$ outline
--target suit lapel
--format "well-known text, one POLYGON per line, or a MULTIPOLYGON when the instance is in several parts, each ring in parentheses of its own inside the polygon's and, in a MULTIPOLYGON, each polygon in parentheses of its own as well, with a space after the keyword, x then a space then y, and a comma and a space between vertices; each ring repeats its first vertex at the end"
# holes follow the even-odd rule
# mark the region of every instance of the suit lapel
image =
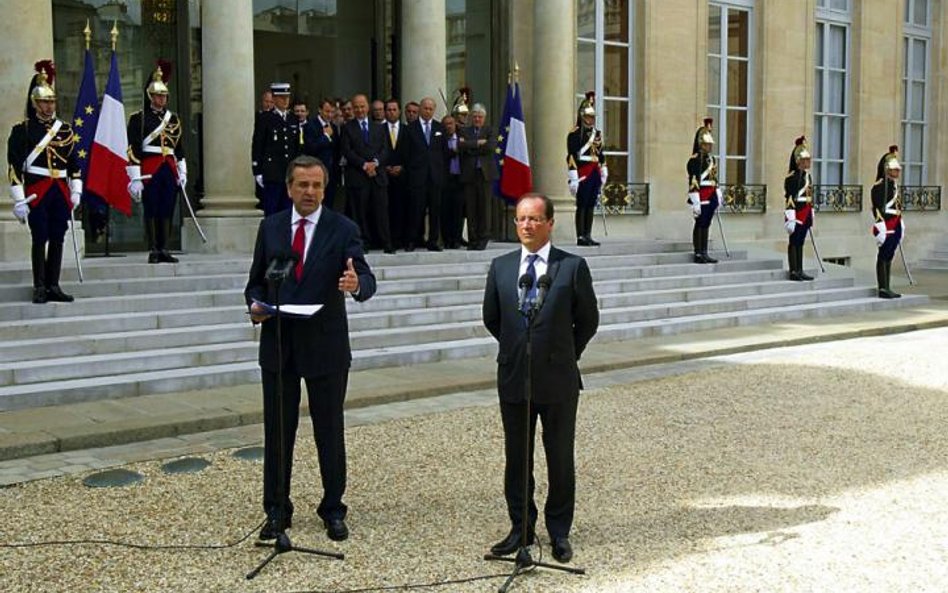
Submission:
POLYGON ((551 287, 555 279, 556 275, 559 269, 560 263, 563 258, 563 252, 555 247, 551 247, 550 255, 547 270, 547 274, 550 278, 551 287))
POLYGON ((319 220, 314 231, 314 236, 307 251, 304 263, 303 275, 304 277, 310 272, 329 244, 336 229, 332 216, 328 209, 324 209, 320 216, 319 220))

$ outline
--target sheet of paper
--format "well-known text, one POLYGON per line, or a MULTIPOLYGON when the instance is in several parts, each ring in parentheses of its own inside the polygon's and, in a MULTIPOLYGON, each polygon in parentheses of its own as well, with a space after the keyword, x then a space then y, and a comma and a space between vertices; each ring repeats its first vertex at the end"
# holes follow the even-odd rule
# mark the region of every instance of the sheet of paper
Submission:
MULTIPOLYGON (((298 304, 286 304, 280 306, 280 311, 282 315, 297 317, 311 317, 323 308, 323 304, 312 304, 308 305, 298 304)), ((276 307, 270 304, 254 299, 254 302, 265 308, 266 312, 272 315, 276 314, 276 307)))

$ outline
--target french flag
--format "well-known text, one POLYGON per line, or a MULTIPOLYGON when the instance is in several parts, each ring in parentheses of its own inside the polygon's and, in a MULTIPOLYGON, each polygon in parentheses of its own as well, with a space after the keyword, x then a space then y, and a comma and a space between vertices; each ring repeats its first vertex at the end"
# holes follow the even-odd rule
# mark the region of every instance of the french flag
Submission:
POLYGON ((500 195, 511 204, 515 204, 521 196, 532 191, 532 177, 520 91, 518 81, 508 85, 501 127, 502 132, 498 148, 500 174, 499 189, 500 195))
POLYGON ((92 147, 87 182, 88 188, 102 198, 112 207, 127 216, 131 216, 131 199, 128 190, 128 179, 126 171, 128 143, 120 80, 116 55, 113 50, 109 76, 99 115, 98 123, 92 147))

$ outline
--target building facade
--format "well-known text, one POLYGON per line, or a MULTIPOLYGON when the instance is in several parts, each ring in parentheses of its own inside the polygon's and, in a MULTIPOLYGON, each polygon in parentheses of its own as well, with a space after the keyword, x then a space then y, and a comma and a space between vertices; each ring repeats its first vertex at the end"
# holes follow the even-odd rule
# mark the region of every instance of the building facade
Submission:
MULTIPOLYGON (((869 196, 877 161, 892 143, 902 147, 910 260, 923 257, 941 233, 947 218, 940 204, 947 164, 937 156, 948 141, 948 110, 940 107, 948 94, 945 0, 212 0, 5 0, 9 34, 0 38, 0 123, 8 126, 21 119, 32 63, 51 54, 57 62, 61 117, 70 116, 81 73, 85 21, 91 21, 100 93, 107 75, 113 22, 120 32, 117 48, 127 114, 141 107, 145 76, 158 56, 174 60, 171 106, 190 124, 187 145, 192 194, 202 196, 200 219, 211 240, 203 246, 189 222, 183 224, 180 242, 186 251, 249 251, 259 215, 255 208, 248 150, 258 95, 271 80, 286 80, 307 100, 358 93, 409 100, 452 94, 461 85, 472 87, 475 100, 487 104, 489 122, 499 120, 508 72, 518 65, 536 190, 553 195, 560 206, 559 242, 572 243, 565 159, 565 137, 575 123, 577 105, 586 90, 596 90, 611 178, 603 193, 610 238, 688 239, 691 225, 685 168, 695 130, 703 117, 712 116, 727 203, 722 217, 730 245, 783 251, 783 180, 794 138, 806 134, 813 154, 818 207, 816 226, 822 257, 861 266, 873 260, 869 196)), ((0 212, 0 260, 25 259, 28 237, 4 207, 0 212)), ((114 221, 113 241, 118 248, 134 249, 141 234, 134 218, 114 221)))

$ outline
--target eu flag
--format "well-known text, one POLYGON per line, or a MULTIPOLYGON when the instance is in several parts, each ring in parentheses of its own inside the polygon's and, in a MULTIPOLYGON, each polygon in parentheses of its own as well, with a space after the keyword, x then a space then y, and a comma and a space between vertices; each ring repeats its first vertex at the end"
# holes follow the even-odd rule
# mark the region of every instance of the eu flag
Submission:
POLYGON ((107 220, 108 206, 104 201, 86 188, 86 178, 91 152, 91 146, 94 139, 98 120, 99 108, 92 54, 87 48, 84 58, 85 62, 79 90, 77 94, 75 111, 72 123, 73 131, 77 138, 77 142, 74 148, 81 172, 84 188, 81 202, 87 214, 87 222, 91 227, 92 234, 95 238, 104 231, 107 220))

